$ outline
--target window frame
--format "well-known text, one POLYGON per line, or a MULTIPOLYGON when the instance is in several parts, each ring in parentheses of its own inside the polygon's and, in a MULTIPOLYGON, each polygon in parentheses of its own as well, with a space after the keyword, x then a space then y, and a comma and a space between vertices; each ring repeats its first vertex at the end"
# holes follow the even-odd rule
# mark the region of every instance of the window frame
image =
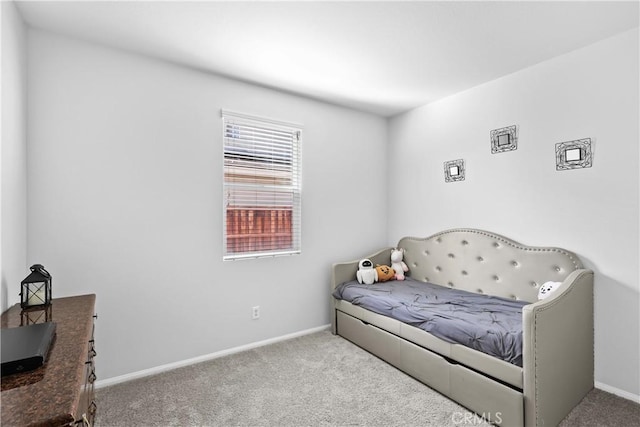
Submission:
MULTIPOLYGON (((226 110, 221 110, 222 126, 222 180, 223 192, 222 196, 223 246, 223 261, 294 255, 300 254, 302 245, 301 231, 302 205, 302 158, 301 153, 303 125, 226 110), (244 189, 249 192, 261 193, 260 188, 264 189, 263 194, 286 195, 291 192, 291 207, 290 211, 291 233, 291 243, 289 248, 267 248, 256 246, 251 250, 243 251, 229 251, 228 232, 228 210, 230 197, 230 191, 240 192, 244 189), (229 182, 227 178, 229 153, 228 149, 232 146, 227 135, 227 131, 235 122, 238 126, 261 127, 276 132, 290 132, 292 136, 291 143, 291 172, 289 185, 271 183, 270 185, 262 184, 257 181, 247 184, 240 184, 236 182, 229 182)), ((265 163, 261 163, 262 170, 275 173, 276 168, 264 168, 265 163)), ((279 209, 271 209, 272 214, 276 211, 288 212, 280 206, 279 209)), ((279 239, 265 233, 264 238, 279 239)), ((255 167, 254 172, 259 171, 261 167, 255 167)), ((247 156, 254 160, 254 156, 247 156)), ((273 207, 278 208, 277 204, 273 207)))

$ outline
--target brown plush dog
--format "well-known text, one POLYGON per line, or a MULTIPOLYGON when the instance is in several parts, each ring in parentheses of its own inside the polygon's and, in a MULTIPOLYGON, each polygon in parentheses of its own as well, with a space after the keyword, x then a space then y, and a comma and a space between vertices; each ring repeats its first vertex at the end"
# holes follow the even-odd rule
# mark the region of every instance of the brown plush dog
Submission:
POLYGON ((376 265, 375 269, 376 269, 378 277, 378 282, 383 282, 394 279, 395 277, 395 271, 390 267, 386 265, 376 265))

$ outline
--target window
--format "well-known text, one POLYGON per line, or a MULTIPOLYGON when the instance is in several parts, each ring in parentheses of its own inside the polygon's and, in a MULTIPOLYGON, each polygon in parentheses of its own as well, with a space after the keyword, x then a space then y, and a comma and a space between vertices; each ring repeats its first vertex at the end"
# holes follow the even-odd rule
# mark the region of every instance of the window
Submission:
POLYGON ((223 111, 224 188, 223 195, 224 217, 224 259, 234 259, 300 253, 301 241, 300 231, 301 201, 300 141, 301 131, 299 126, 223 111))

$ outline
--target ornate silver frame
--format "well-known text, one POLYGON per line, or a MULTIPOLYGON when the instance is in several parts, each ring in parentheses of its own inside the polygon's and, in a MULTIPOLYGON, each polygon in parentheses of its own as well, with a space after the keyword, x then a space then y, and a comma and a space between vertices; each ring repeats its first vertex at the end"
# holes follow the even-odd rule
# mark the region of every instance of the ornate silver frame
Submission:
POLYGON ((563 142, 555 144, 556 162, 556 171, 584 168, 588 168, 592 166, 592 155, 591 138, 585 138, 583 139, 563 142))
POLYGON ((500 153, 504 152, 513 151, 517 149, 517 126, 515 125, 510 126, 493 130, 490 132, 491 144, 491 150, 492 154, 500 153))
POLYGON ((465 163, 463 159, 456 159, 458 160, 445 161, 444 166, 445 182, 452 182, 463 181, 465 178, 465 163))

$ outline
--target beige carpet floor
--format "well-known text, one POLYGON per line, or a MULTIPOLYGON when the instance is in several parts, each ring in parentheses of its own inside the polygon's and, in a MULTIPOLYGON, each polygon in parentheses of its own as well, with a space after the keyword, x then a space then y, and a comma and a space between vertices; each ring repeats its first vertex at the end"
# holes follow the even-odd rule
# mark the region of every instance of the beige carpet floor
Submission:
MULTIPOLYGON (((489 425, 466 409, 342 338, 324 331, 137 380, 99 389, 96 394, 98 409, 96 427, 141 426, 450 426, 489 425)), ((599 390, 595 389, 561 422, 561 427, 578 426, 607 426, 624 427, 640 426, 640 405, 599 390)))

